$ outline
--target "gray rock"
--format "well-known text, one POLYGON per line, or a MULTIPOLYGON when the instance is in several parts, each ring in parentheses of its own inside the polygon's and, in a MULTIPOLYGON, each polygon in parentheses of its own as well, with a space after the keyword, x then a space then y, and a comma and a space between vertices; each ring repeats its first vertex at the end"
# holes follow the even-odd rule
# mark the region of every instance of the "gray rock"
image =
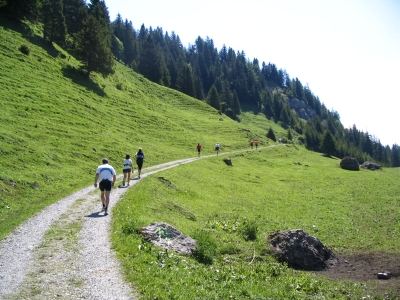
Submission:
POLYGON ((147 226, 142 228, 141 232, 145 239, 149 242, 156 246, 158 246, 168 250, 173 250, 181 254, 187 255, 191 255, 196 249, 196 241, 192 238, 184 235, 178 230, 172 226, 168 224, 164 223, 154 222, 147 226))
POLYGON ((306 102, 302 100, 299 100, 295 98, 292 98, 288 100, 287 101, 291 109, 294 109, 299 117, 303 119, 308 120, 312 118, 315 114, 315 110, 308 106, 306 102))
POLYGON ((328 268, 336 264, 338 260, 330 249, 326 247, 316 238, 306 233, 300 229, 295 230, 289 230, 285 232, 277 231, 270 234, 267 240, 270 242, 272 251, 277 257, 281 261, 287 262, 290 267, 298 269, 313 271, 320 271, 328 268))
POLYGON ((375 163, 370 161, 367 161, 362 164, 361 168, 373 170, 381 170, 382 168, 381 166, 375 163))
POLYGON ((341 160, 340 165, 340 166, 342 169, 349 170, 357 171, 360 169, 359 166, 358 160, 354 158, 347 156, 346 156, 341 160))

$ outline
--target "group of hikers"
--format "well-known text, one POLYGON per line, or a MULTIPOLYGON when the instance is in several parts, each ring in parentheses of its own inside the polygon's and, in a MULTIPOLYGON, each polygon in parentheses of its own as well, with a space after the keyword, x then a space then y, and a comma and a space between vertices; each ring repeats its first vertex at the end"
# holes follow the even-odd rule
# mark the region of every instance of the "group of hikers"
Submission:
MULTIPOLYGON (((200 154, 202 150, 202 146, 199 142, 196 147, 198 153, 198 157, 200 157, 200 154)), ((217 155, 219 154, 220 146, 221 145, 217 142, 215 146, 215 150, 217 155)))
MULTIPOLYGON (((107 158, 102 158, 102 164, 97 167, 94 184, 94 187, 97 188, 99 181, 99 188, 101 192, 102 210, 106 216, 108 213, 108 207, 110 199, 110 194, 111 190, 115 183, 116 179, 116 172, 114 168, 109 163, 107 158)), ((135 173, 134 172, 134 166, 130 154, 126 154, 125 158, 123 161, 123 182, 121 187, 125 187, 125 181, 129 187, 131 174, 135 173)), ((142 148, 139 148, 135 156, 136 163, 138 168, 138 179, 140 179, 141 173, 142 168, 145 156, 143 152, 142 148)))
MULTIPOLYGON (((256 138, 256 140, 253 141, 252 139, 250 142, 250 146, 252 150, 254 145, 255 146, 257 150, 258 148, 259 142, 256 138)), ((198 153, 198 157, 200 157, 200 154, 202 150, 202 146, 201 143, 198 143, 196 147, 198 153)), ((220 148, 220 143, 217 142, 215 146, 215 150, 217 155, 219 154, 220 148)))
MULTIPOLYGON (((108 207, 110 199, 110 194, 111 190, 115 183, 116 179, 116 174, 115 170, 109 163, 107 158, 102 158, 102 164, 98 166, 95 177, 94 186, 96 189, 99 181, 99 188, 101 192, 102 210, 106 216, 108 213, 108 207)), ((130 154, 126 154, 125 158, 123 161, 123 181, 121 187, 125 187, 125 183, 130 187, 131 174, 135 173, 134 172, 134 165, 132 160, 130 154)), ((139 148, 135 156, 136 163, 138 168, 138 179, 140 179, 141 173, 142 168, 145 156, 142 149, 143 148, 139 148)), ((252 150, 254 145, 258 149, 259 140, 250 140, 250 146, 252 150)), ((220 143, 217 142, 215 145, 215 151, 218 156, 220 149, 220 143)), ((199 142, 196 147, 199 157, 202 150, 202 146, 199 142)))

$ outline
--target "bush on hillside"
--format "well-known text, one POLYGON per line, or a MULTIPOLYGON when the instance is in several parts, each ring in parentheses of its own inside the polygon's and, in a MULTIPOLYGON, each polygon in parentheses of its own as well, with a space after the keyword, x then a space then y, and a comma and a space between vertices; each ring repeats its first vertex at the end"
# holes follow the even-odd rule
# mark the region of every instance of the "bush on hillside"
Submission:
POLYGON ((217 244, 216 242, 209 233, 203 230, 195 231, 194 238, 196 241, 197 246, 195 251, 193 255, 198 262, 208 265, 212 265, 214 258, 217 254, 217 244))
POLYGON ((30 54, 30 50, 28 46, 24 44, 20 46, 19 50, 24 54, 28 55, 30 54))

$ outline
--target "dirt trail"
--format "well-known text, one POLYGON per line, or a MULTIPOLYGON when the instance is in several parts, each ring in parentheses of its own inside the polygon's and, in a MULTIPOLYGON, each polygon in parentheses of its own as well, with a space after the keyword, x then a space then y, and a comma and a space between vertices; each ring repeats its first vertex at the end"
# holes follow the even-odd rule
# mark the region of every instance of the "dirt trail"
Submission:
MULTIPOLYGON (((116 188, 112 190, 109 210, 111 215, 106 217, 100 212, 99 192, 93 186, 89 186, 51 205, 24 223, 0 243, 0 299, 109 299, 136 299, 134 288, 124 282, 120 272, 120 267, 110 246, 109 233, 113 207, 129 188, 116 188)), ((215 154, 205 156, 182 159, 144 168, 142 178, 146 177, 161 171, 198 160, 216 156, 215 154)), ((221 156, 237 152, 250 151, 246 149, 218 154, 221 156)), ((130 183, 129 189, 139 181, 134 179, 130 183)), ((123 176, 119 174, 118 179, 123 176)))

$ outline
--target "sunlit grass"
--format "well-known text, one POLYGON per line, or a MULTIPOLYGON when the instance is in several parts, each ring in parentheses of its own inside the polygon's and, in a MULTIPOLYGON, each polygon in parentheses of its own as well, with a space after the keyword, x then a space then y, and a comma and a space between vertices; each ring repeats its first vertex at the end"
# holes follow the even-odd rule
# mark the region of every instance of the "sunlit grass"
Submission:
POLYGON ((129 277, 143 294, 144 299, 206 299, 312 299, 320 297, 344 299, 363 296, 362 284, 329 281, 306 272, 294 271, 277 262, 271 255, 267 241, 269 233, 278 230, 301 229, 317 238, 336 253, 344 254, 382 251, 390 253, 399 253, 399 207, 393 205, 400 200, 396 193, 399 169, 391 169, 375 172, 363 170, 356 172, 345 171, 339 168, 339 160, 325 157, 295 146, 283 146, 229 155, 234 165, 230 168, 222 161, 222 157, 214 157, 162 172, 160 176, 170 181, 177 189, 171 189, 155 176, 145 179, 128 192, 115 209, 113 241, 129 277), (185 257, 152 246, 141 239, 138 229, 154 222, 166 222, 189 236, 195 236, 200 229, 206 232, 217 242, 217 253, 211 265, 198 263, 194 257, 185 257), (243 233, 250 228, 257 232, 255 240, 247 239, 243 233), (189 218, 182 210, 191 212, 196 218, 189 218), (385 191, 373 188, 382 184, 385 191))

